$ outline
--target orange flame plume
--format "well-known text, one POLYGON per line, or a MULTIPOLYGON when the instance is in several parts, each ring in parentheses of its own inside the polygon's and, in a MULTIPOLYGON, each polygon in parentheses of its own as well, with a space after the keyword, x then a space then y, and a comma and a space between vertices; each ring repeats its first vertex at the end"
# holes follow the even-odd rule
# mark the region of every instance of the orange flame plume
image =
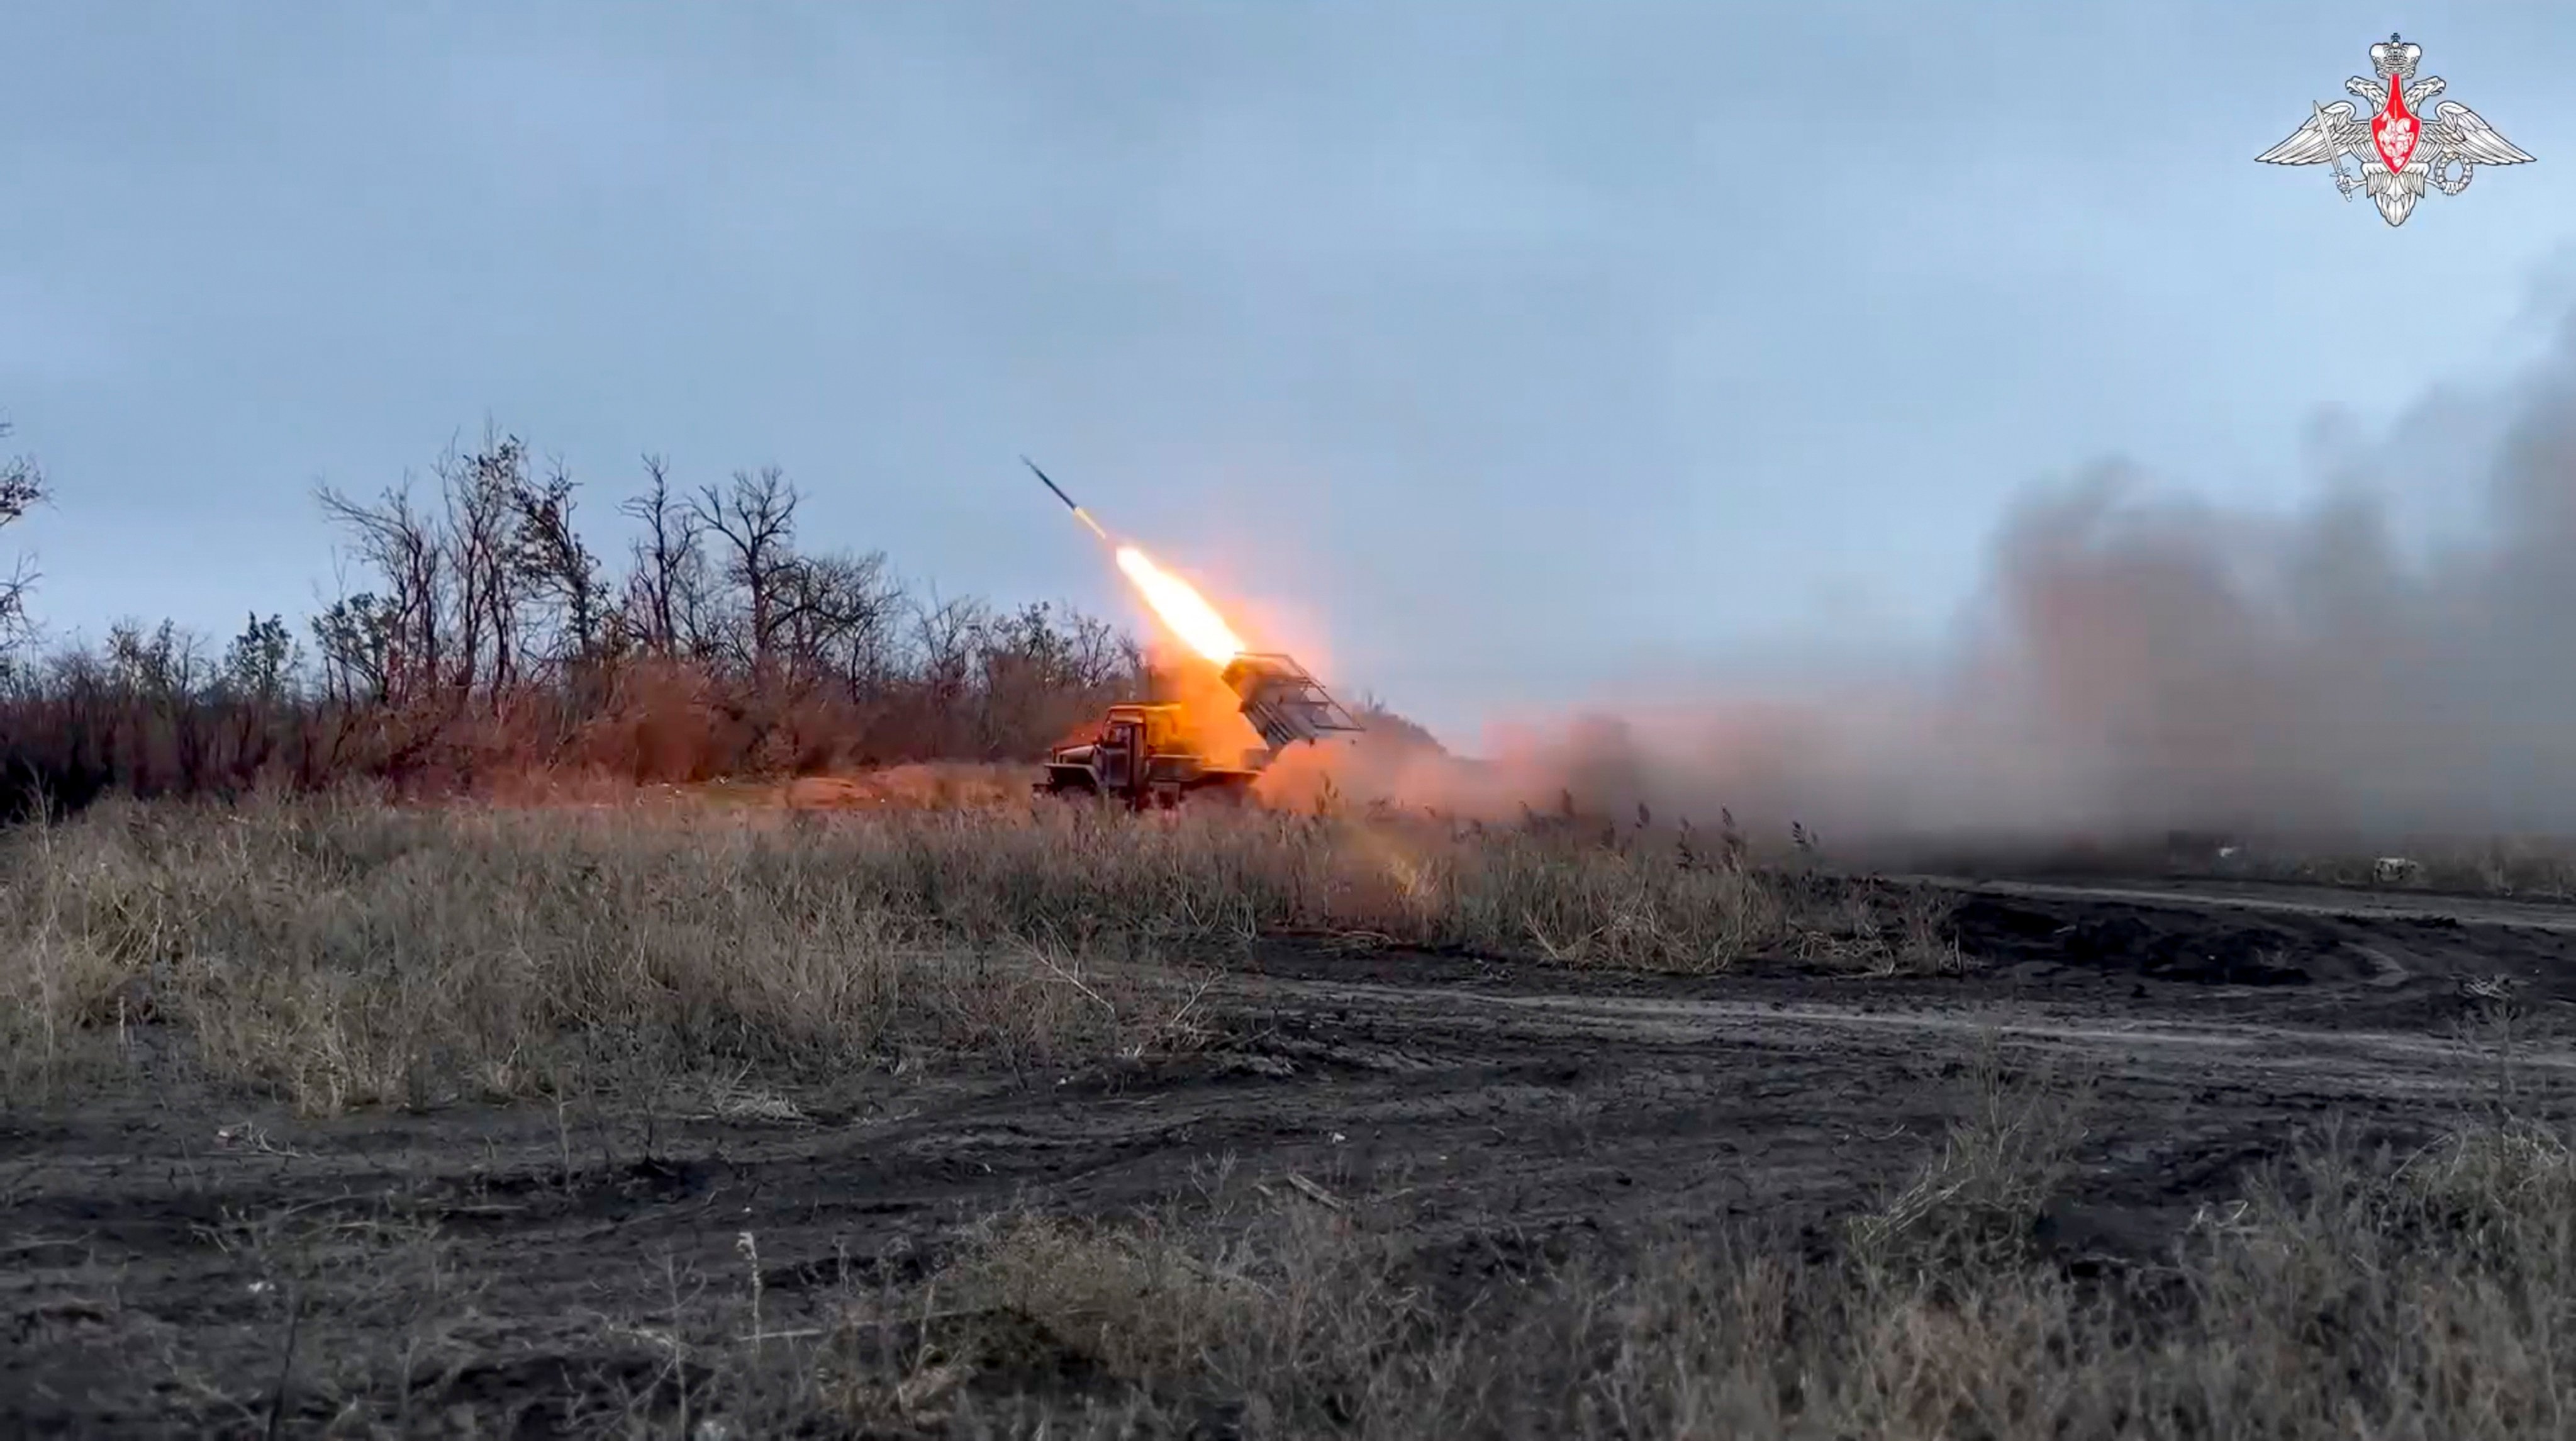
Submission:
POLYGON ((1118 566, 1135 584, 1155 613, 1177 636, 1215 665, 1224 666, 1247 648, 1210 604, 1184 580, 1160 568, 1137 547, 1121 546, 1115 554, 1118 566))

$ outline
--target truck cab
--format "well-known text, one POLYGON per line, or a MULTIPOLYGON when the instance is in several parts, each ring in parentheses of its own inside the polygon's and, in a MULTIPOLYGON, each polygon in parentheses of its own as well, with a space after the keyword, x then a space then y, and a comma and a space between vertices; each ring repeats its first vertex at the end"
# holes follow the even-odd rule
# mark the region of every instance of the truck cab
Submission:
POLYGON ((1079 736, 1053 749, 1047 761, 1047 778, 1037 789, 1050 794, 1090 794, 1125 801, 1131 808, 1170 807, 1187 793, 1220 788, 1239 795, 1256 773, 1247 768, 1214 766, 1193 751, 1185 709, 1175 704, 1122 704, 1111 706, 1087 739, 1079 736))

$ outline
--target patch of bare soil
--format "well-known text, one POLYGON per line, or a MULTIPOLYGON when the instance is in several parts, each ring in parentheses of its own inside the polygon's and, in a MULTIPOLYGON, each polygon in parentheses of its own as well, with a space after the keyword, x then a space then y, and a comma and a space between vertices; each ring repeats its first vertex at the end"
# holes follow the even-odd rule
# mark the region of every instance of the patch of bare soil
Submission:
MULTIPOLYGON (((1048 1074, 949 1068, 776 1093, 743 1076, 637 1096, 310 1121, 206 1089, 135 1031, 120 1077, 75 1100, 22 1101, 0 1128, 0 1432, 33 1435, 564 1434, 682 1408, 697 1369, 674 1317, 710 1294, 751 1298, 740 1326, 788 1333, 809 1325, 825 1289, 910 1287, 936 1271, 975 1218, 1015 1206, 1074 1219, 1193 1205, 1222 1163, 1251 1184, 1328 1209, 1357 1202, 1401 1208, 1415 1277, 1442 1306, 1466 1307, 1540 1257, 1574 1255, 1655 1228, 1758 1220, 1829 1245, 1826 1221, 1881 1196, 1938 1143, 1981 1056, 2087 1078, 2090 1122, 2041 1237, 2072 1265, 2120 1265, 2169 1244, 2201 1207, 2232 1195, 2247 1168, 2321 1127, 2407 1146, 2507 1098, 2519 1115, 2563 1119, 2576 1099, 2576 1050, 2557 1037, 2576 990, 2565 912, 2253 905, 2238 895, 1978 884, 1956 892, 1949 919, 1970 966, 1957 978, 1822 978, 1780 970, 1687 980, 1277 942, 1230 970, 1202 998, 1213 1039, 1189 1055, 1048 1074)), ((1081 1363, 984 1315, 985 1374, 1024 1389, 1087 1385, 1081 1363)))
POLYGON ((1027 799, 1031 785, 1045 774, 1040 767, 991 764, 940 763, 903 765, 856 773, 798 777, 776 789, 777 803, 797 810, 849 810, 945 808, 1000 805, 1027 799))

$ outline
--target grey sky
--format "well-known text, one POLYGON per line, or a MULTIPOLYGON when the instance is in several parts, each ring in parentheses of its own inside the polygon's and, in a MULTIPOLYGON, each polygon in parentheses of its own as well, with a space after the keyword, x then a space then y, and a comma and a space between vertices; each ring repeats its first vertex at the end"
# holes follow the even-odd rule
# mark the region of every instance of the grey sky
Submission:
POLYGON ((312 484, 373 491, 493 417, 568 462, 603 524, 651 449, 691 481, 774 460, 810 492, 809 543, 875 549, 946 589, 1128 610, 1105 560, 1015 465, 1025 449, 1103 517, 1239 604, 1257 634, 1453 733, 1635 673, 1802 645, 1935 639, 1978 583, 1997 518, 2025 487, 2111 455, 2231 506, 2288 507, 2313 491, 2316 447, 2365 444, 2437 381, 2475 382, 2526 357, 2575 292, 2576 8, 2562 5, 1509 5, 1496 3, 147 5, 15 3, 0 18, 0 406, 59 481, 61 502, 22 529, 46 572, 38 608, 63 631, 164 614, 224 634, 251 608, 302 613, 334 582, 312 484), (2481 175, 2392 232, 2316 172, 2254 165, 2393 28, 2425 46, 2424 67, 2542 162, 2481 175))

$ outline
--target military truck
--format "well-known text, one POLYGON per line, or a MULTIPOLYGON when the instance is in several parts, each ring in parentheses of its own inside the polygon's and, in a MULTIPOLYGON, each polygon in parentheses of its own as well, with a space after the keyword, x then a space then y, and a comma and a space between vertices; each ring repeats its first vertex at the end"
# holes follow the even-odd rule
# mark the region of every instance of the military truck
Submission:
POLYGON ((1265 743, 1231 758, 1202 755, 1188 707, 1175 703, 1125 703, 1111 706, 1097 726, 1053 748, 1046 762, 1047 776, 1035 787, 1041 794, 1098 796, 1122 801, 1132 809, 1171 808, 1192 795, 1240 803, 1269 763, 1291 745, 1317 743, 1335 733, 1356 733, 1364 728, 1303 667, 1287 655, 1244 652, 1225 664, 1221 677, 1239 700, 1239 711, 1265 743))

